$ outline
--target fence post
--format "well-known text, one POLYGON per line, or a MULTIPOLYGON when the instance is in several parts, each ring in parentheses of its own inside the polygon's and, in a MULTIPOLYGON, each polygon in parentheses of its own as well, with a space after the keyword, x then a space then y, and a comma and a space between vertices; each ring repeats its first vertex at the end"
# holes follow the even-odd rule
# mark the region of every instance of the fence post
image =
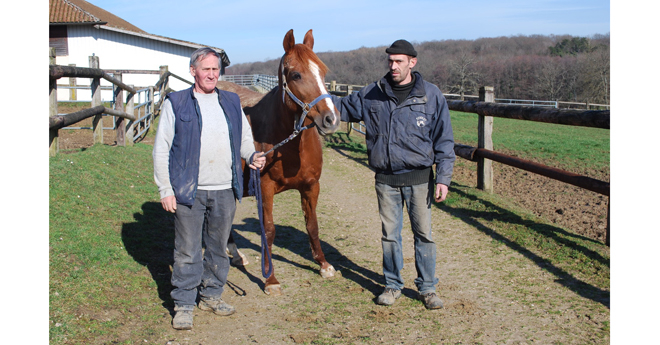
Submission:
MULTIPOLYGON (((166 77, 161 85, 161 87, 159 91, 159 103, 163 104, 162 103, 164 99, 166 92, 169 87, 169 77, 166 77)), ((168 73, 169 73, 168 67, 169 66, 165 65, 164 66, 160 66, 160 76, 161 78, 168 73)))
MULTIPOLYGON (((147 99, 148 105, 144 108, 149 107, 148 111, 149 111, 151 115, 150 116, 155 119, 155 113, 156 107, 154 98, 155 96, 155 90, 154 86, 149 86, 148 91, 147 99)), ((146 109, 145 112, 147 111, 146 109)))
MULTIPOLYGON (((77 100, 77 88, 76 90, 77 82, 77 78, 73 77, 69 77, 69 87, 70 85, 69 94, 69 100, 73 101, 77 100)), ((74 67, 77 65, 75 64, 70 64, 68 65, 74 67)))
POLYGON ((608 197, 608 208, 607 221, 606 236, 605 241, 607 246, 610 247, 610 197, 608 197))
MULTIPOLYGON (((57 79, 49 79, 49 117, 55 116, 58 114, 57 105, 57 79)), ((58 129, 50 129, 49 132, 49 156, 55 156, 59 150, 58 129)), ((50 65, 56 65, 56 51, 54 47, 49 48, 49 61, 50 65)))
MULTIPOLYGON (((481 189, 488 193, 493 193, 493 178, 492 161, 481 157, 479 157, 477 163, 477 188, 481 189)), ((493 117, 479 115, 478 122, 478 147, 490 150, 493 150, 492 134, 493 126, 493 117)), ((494 87, 490 86, 484 86, 479 89, 479 102, 494 102, 494 87)))
POLYGON ((334 80, 333 79, 330 83, 330 91, 332 92, 336 91, 336 81, 334 80))
MULTIPOLYGON (((103 144, 103 114, 98 114, 93 119, 93 133, 94 145, 98 143, 103 144)), ((102 105, 101 89, 100 84, 100 78, 93 78, 91 83, 92 99, 91 103, 91 107, 102 105)), ((100 68, 99 60, 99 56, 89 56, 89 64, 90 68, 100 68)))
MULTIPOLYGON (((117 116, 115 121, 116 135, 117 146, 126 146, 126 130, 124 118, 117 116)), ((114 101, 115 99, 114 109, 120 111, 124 112, 124 99, 123 101, 124 90, 120 87, 116 85, 113 85, 114 93, 114 101)), ((113 77, 122 82, 122 73, 115 73, 113 77)))
MULTIPOLYGON (((135 121, 129 120, 129 122, 125 134, 126 146, 134 146, 134 131, 135 121)), ((135 115, 134 100, 135 93, 128 93, 126 105, 125 112, 129 114, 135 115)), ((137 121, 139 118, 139 113, 138 116, 135 116, 137 121)), ((128 85, 132 88, 134 88, 134 85, 128 85)))

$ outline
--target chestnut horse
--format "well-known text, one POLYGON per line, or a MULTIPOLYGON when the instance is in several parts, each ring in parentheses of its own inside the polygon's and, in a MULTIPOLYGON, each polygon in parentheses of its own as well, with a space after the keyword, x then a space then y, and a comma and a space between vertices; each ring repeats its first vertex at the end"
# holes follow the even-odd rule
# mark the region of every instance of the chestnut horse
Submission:
MULTIPOLYGON (((279 85, 264 96, 260 94, 228 82, 218 82, 218 88, 238 93, 243 109, 251 125, 256 151, 267 152, 266 166, 261 174, 261 194, 263 202, 263 220, 269 252, 271 253, 276 231, 273 219, 273 203, 274 195, 286 190, 295 189, 299 191, 313 258, 320 266, 320 275, 325 278, 334 276, 336 270, 326 260, 320 244, 316 209, 320 188, 319 180, 322 172, 322 149, 319 134, 324 135, 332 133, 337 129, 340 123, 339 113, 333 104, 323 81, 328 69, 312 50, 314 41, 311 29, 306 34, 302 44, 296 44, 292 29, 284 37, 283 45, 285 53, 281 60, 278 73, 279 85), (298 130, 299 134, 287 142, 293 132, 298 130), (310 130, 301 130, 307 126, 310 130)), ((272 269, 272 274, 266 279, 264 293, 276 295, 281 294, 280 284, 272 269)), ((248 189, 249 169, 245 169, 246 193, 248 189)))

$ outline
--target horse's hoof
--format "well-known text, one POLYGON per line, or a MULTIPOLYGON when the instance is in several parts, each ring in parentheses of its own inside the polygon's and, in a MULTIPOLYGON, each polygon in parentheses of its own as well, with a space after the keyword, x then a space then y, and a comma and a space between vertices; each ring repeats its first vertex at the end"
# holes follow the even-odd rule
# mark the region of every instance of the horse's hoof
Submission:
POLYGON ((328 268, 324 269, 322 268, 320 271, 322 278, 330 278, 335 276, 335 272, 336 272, 333 266, 331 264, 328 268))
POLYGON ((249 262, 247 258, 242 252, 238 251, 238 256, 234 256, 231 261, 231 263, 235 266, 246 266, 250 263, 249 262))
POLYGON ((265 287, 264 292, 268 295, 274 296, 278 296, 282 295, 282 291, 281 286, 280 284, 275 284, 273 285, 269 285, 265 287))

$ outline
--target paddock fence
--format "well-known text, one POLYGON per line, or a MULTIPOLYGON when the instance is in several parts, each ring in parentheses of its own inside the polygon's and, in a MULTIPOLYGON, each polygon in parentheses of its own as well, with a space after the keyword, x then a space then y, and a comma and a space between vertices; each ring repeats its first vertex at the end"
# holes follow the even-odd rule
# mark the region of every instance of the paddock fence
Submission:
POLYGON ((165 95, 173 90, 169 88, 169 78, 173 77, 192 85, 192 83, 168 71, 168 66, 160 66, 158 70, 109 70, 99 69, 99 56, 89 56, 89 68, 81 67, 56 65, 54 48, 50 49, 49 89, 49 154, 54 157, 59 151, 59 129, 91 129, 93 133, 93 144, 104 143, 103 130, 115 130, 117 146, 129 146, 144 136, 151 127, 165 95), (91 90, 90 108, 67 114, 58 114, 58 99, 57 92, 58 88, 69 89, 69 99, 61 102, 79 102, 78 97, 79 90, 91 90), (160 78, 155 85, 137 88, 133 85, 128 85, 122 82, 123 74, 159 74, 160 78), (101 90, 112 90, 112 101, 103 101, 101 97, 101 90), (92 127, 72 126, 78 123, 93 116, 92 127), (78 85, 77 78, 90 78, 89 85, 78 85), (69 78, 69 85, 58 85, 56 81, 64 77, 69 78), (101 78, 111 83, 112 87, 101 87, 101 78), (110 117, 111 125, 104 127, 104 116, 110 117), (109 103, 110 107, 103 105, 109 103))
MULTIPOLYGON (((492 138, 494 117, 540 122, 563 125, 610 129, 610 110, 593 110, 561 109, 553 107, 543 107, 528 105, 519 105, 495 103, 494 88, 489 86, 481 87, 478 99, 473 101, 447 100, 449 110, 478 114, 478 148, 455 143, 454 150, 456 155, 467 160, 477 163, 477 188, 493 194, 493 174, 492 161, 511 166, 595 192, 608 197, 608 217, 605 239, 606 245, 610 245, 609 203, 610 191, 610 183, 585 176, 494 151, 492 138)), ((365 134, 363 124, 358 124, 359 128, 354 128, 354 123, 349 123, 349 134, 352 128, 360 133, 365 134)))
MULTIPOLYGON (((610 183, 567 171, 511 156, 494 151, 492 138, 494 117, 540 122, 563 125, 610 129, 610 105, 571 102, 505 99, 495 99, 493 86, 480 87, 479 95, 445 94, 449 110, 478 114, 478 147, 456 144, 454 150, 456 155, 467 160, 477 163, 477 188, 493 194, 493 176, 492 161, 511 166, 595 192, 608 197, 608 216, 605 240, 606 245, 610 245, 609 203, 610 183)), ((346 96, 361 89, 365 85, 339 84, 334 80, 325 84, 331 94, 341 96, 346 96)), ((363 123, 347 123, 348 134, 354 130, 366 136, 366 130, 363 123)), ((254 78, 234 76, 234 78, 243 78, 245 85, 254 78)))

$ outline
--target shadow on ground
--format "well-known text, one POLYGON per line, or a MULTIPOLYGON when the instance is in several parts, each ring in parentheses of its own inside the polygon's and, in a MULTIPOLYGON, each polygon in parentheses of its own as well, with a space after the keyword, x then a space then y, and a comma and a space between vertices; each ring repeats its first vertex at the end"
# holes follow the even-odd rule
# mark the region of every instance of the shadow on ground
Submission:
POLYGON ((174 237, 174 215, 165 211, 159 202, 147 202, 142 205, 142 213, 137 213, 133 215, 135 221, 131 223, 125 223, 122 228, 122 240, 127 251, 135 261, 147 268, 156 284, 159 297, 163 302, 162 306, 173 311, 174 304, 170 296, 171 288, 171 274, 170 267, 173 263, 174 237))
POLYGON ((456 207, 448 206, 444 204, 435 204, 438 208, 459 219, 497 241, 520 253, 541 268, 551 273, 557 277, 556 281, 582 297, 590 299, 610 308, 610 292, 589 284, 575 277, 570 273, 552 264, 549 260, 538 255, 526 248, 502 235, 498 230, 484 225, 481 220, 492 221, 514 225, 521 225, 530 230, 538 233, 562 246, 565 246, 582 253, 586 256, 609 267, 609 259, 571 239, 599 243, 592 239, 574 234, 558 227, 525 219, 512 212, 476 196, 466 193, 460 189, 469 187, 452 182, 449 193, 454 193, 459 196, 482 204, 486 207, 486 211, 477 211, 456 207))
MULTIPOLYGON (((287 264, 319 274, 319 266, 312 256, 307 233, 290 226, 276 226, 276 233, 272 255, 275 275, 279 273, 277 267, 287 264), (305 259, 305 263, 293 261, 278 253, 281 249, 285 249, 305 259)), ((376 282, 383 279, 380 274, 358 265, 344 255, 336 248, 321 239, 321 247, 328 262, 341 272, 343 278, 351 280, 365 289, 375 294, 379 294, 383 287, 376 282)), ((258 219, 252 218, 243 219, 244 225, 233 225, 233 237, 239 249, 246 248, 261 253, 261 243, 254 243, 241 234, 245 232, 261 233, 258 219)), ((239 269, 249 276, 250 280, 258 284, 263 291, 264 286, 263 276, 256 277, 240 267, 239 269)), ((282 280, 286 280, 286 277, 278 276, 282 280)), ((261 261, 254 264, 261 265, 261 261)))
MULTIPOLYGON (((146 267, 157 285, 158 296, 163 301, 162 306, 172 312, 174 305, 170 295, 172 288, 170 267, 173 263, 174 237, 174 215, 163 210, 161 204, 156 202, 147 202, 142 205, 142 213, 134 213, 134 222, 124 224, 122 228, 122 240, 127 251, 136 262, 146 267)), ((319 266, 312 257, 307 233, 288 226, 277 226, 273 253, 273 261, 276 273, 278 267, 286 264, 311 271, 318 275, 319 266), (279 254, 280 248, 285 248, 293 253, 306 259, 305 263, 293 261, 279 254)), ((337 270, 341 270, 343 277, 354 282, 375 295, 381 292, 382 286, 376 282, 382 279, 381 275, 358 265, 342 254, 338 249, 322 240, 321 246, 326 258, 337 270)), ((246 218, 243 225, 233 225, 232 231, 234 240, 239 249, 247 248, 260 252, 261 244, 252 242, 242 234, 246 232, 260 233, 259 219, 251 218, 246 218)), ((264 285, 264 279, 249 272, 241 267, 237 267, 240 271, 247 275, 251 282, 256 283, 263 291, 264 285)), ((239 295, 246 294, 241 288, 228 281, 227 287, 239 295)))

